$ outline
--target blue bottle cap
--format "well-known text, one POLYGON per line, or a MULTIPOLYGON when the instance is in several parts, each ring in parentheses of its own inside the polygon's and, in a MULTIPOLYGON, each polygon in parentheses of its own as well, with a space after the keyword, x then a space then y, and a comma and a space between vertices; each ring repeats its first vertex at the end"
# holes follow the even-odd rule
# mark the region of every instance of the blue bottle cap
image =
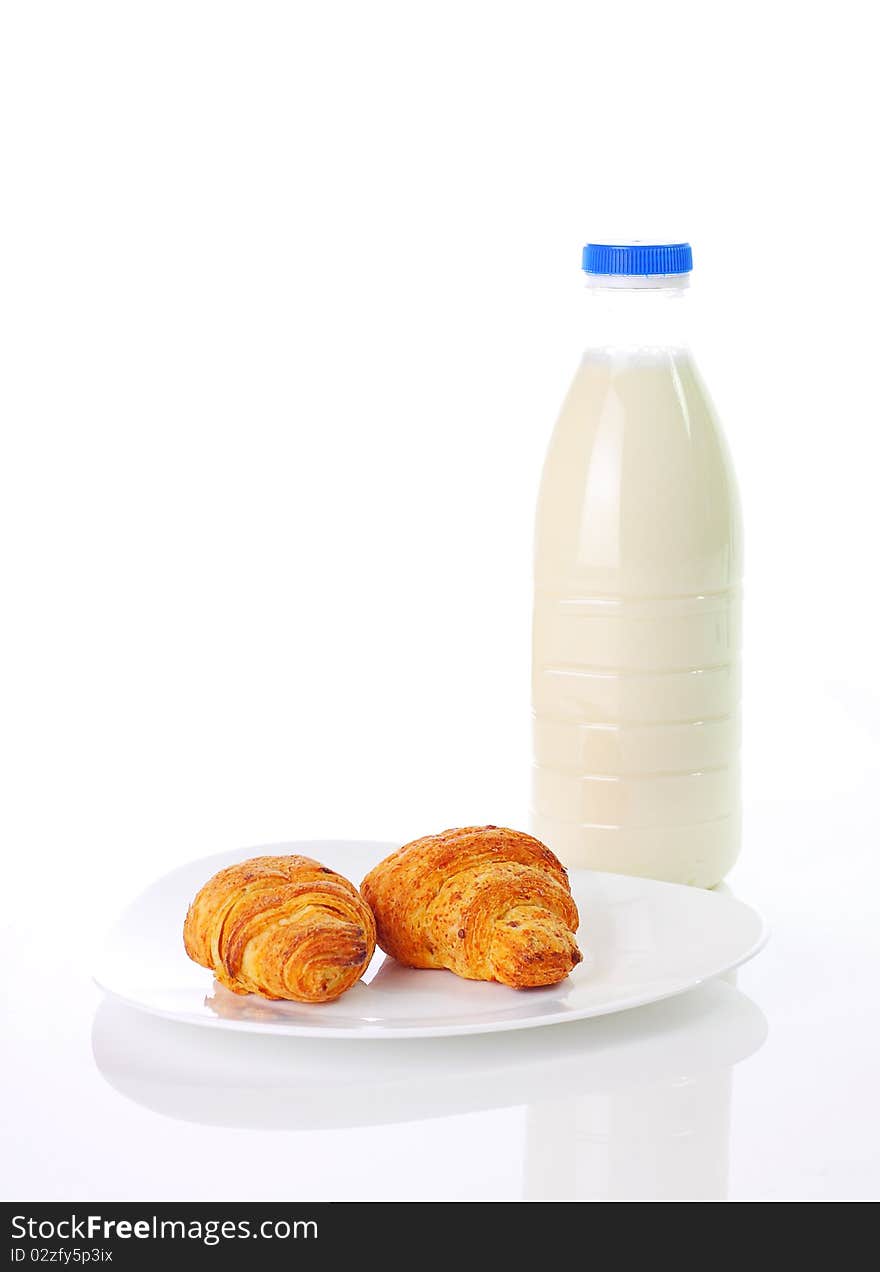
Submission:
POLYGON ((692 250, 687 242, 653 244, 643 243, 614 244, 588 243, 583 250, 583 270, 594 275, 642 276, 657 275, 677 275, 689 273, 692 269, 692 250))

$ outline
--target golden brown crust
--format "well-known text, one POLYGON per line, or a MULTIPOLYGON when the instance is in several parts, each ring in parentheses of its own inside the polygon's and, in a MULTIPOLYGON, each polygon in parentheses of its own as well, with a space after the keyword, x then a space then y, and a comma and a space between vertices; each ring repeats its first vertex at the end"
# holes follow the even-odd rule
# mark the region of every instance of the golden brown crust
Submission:
POLYGON ((563 979, 583 959, 573 936, 580 922, 565 870, 550 849, 533 837, 510 829, 488 826, 449 830, 411 842, 381 862, 365 878, 360 888, 376 919, 378 945, 405 965, 423 968, 446 968, 467 979, 494 980, 518 988, 551 984, 563 979))
POLYGON ((372 913, 350 881, 310 858, 298 856, 262 856, 220 870, 201 889, 189 907, 184 926, 184 945, 190 958, 212 971, 220 983, 237 994, 255 993, 269 999, 287 999, 304 1002, 325 1002, 335 999, 357 981, 368 966, 375 948, 375 926, 372 913))

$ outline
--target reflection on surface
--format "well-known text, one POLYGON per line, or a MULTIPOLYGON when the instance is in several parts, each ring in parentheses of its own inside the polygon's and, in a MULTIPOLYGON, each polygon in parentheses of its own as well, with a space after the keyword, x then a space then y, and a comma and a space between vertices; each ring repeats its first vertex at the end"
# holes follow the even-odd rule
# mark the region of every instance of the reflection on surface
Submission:
POLYGON ((636 1082, 623 1089, 536 1104, 527 1109, 526 1197, 538 1200, 569 1200, 587 1198, 618 1200, 723 1200, 727 1195, 727 1179, 732 1069, 727 1067, 690 1076, 636 1082))
POLYGON ((402 1040, 314 1040, 201 1029, 145 1015, 108 999, 98 1008, 93 1029, 94 1060, 107 1082, 128 1099, 171 1118, 208 1125, 282 1131, 370 1126, 525 1106, 524 1196, 533 1199, 670 1198, 724 1198, 726 1189, 732 1067, 762 1046, 767 1026, 761 1011, 737 989, 717 981, 689 994, 618 1015, 523 1031, 461 1037, 402 1040))

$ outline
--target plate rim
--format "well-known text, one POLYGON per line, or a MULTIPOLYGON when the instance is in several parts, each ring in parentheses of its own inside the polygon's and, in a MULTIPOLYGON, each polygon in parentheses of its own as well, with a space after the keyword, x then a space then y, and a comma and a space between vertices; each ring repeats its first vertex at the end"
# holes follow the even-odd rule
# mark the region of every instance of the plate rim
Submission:
MULTIPOLYGON (((466 1036, 546 1027, 628 1011, 684 994, 741 967, 764 949, 770 938, 770 927, 762 911, 736 897, 718 894, 709 889, 696 889, 674 882, 575 867, 568 868, 569 875, 588 875, 628 883, 641 882, 664 889, 683 889, 717 897, 717 901, 744 908, 759 922, 758 934, 751 946, 737 957, 696 978, 685 977, 660 992, 655 990, 632 995, 613 1004, 563 1010, 529 1017, 433 1025, 426 1024, 383 1026, 374 1024, 338 1025, 270 1022, 232 1019, 164 1009, 125 994, 106 982, 101 971, 111 937, 122 925, 124 918, 152 888, 175 875, 240 850, 228 850, 193 859, 163 873, 146 886, 122 909, 104 935, 92 981, 104 994, 136 1011, 187 1026, 287 1037, 335 1038, 341 1041, 397 1040, 411 1038, 466 1036)), ((334 838, 291 840, 259 845, 240 851, 253 857, 313 845, 385 848, 390 852, 401 846, 395 841, 334 838)))

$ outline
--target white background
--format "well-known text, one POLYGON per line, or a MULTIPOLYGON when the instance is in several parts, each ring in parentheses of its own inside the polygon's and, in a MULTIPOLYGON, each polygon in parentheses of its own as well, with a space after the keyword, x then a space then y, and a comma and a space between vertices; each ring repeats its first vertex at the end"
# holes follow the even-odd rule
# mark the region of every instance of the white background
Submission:
POLYGON ((13 882, 10 946, 22 967, 3 987, 71 967, 85 977, 88 942, 129 894, 174 864, 206 853, 297 837, 407 838, 453 824, 524 822, 528 796, 530 562, 533 506, 543 452, 583 341, 582 242, 602 234, 683 236, 694 244, 700 361, 725 423, 742 487, 746 533, 746 843, 732 886, 784 923, 788 897, 820 967, 837 956, 818 937, 830 893, 847 939, 846 976, 872 954, 878 818, 872 797, 880 771, 876 340, 875 59, 865 4, 334 3, 115 3, 6 3, 0 17, 2 462, 4 843, 13 882))

